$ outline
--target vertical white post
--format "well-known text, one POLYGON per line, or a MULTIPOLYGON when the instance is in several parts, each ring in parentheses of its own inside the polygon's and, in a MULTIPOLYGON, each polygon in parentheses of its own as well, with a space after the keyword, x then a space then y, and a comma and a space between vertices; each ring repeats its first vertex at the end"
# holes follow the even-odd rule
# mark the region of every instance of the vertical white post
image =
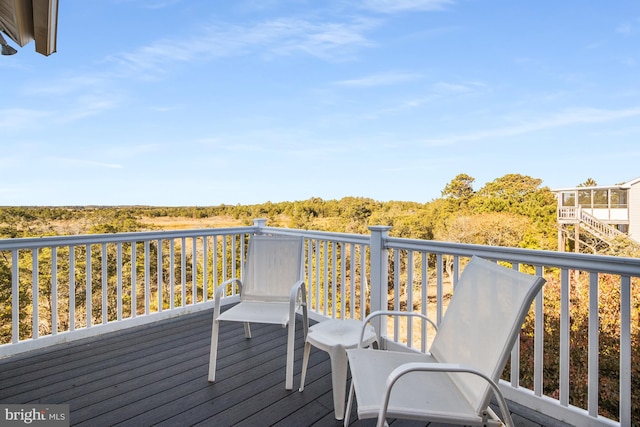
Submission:
MULTIPOLYGON (((371 312, 379 310, 386 310, 388 301, 388 251, 384 245, 384 240, 388 237, 388 233, 391 228, 390 226, 370 226, 369 229, 371 233, 370 238, 370 308, 371 312)), ((373 325, 379 336, 386 335, 386 320, 383 315, 374 319, 373 325), (385 334, 381 333, 385 330, 385 334)))
POLYGON ((12 252, 11 272, 12 288, 12 343, 18 343, 20 339, 19 332, 19 324, 20 322, 19 313, 19 253, 18 249, 13 249, 12 252))
POLYGON ((75 246, 71 245, 69 248, 69 331, 74 331, 75 329, 76 316, 75 311, 76 303, 75 296, 76 292, 75 273, 75 246))
POLYGON ((599 279, 598 274, 594 272, 589 272, 589 307, 588 350, 588 403, 587 408, 590 416, 597 418, 598 414, 599 394, 599 325, 599 279))
POLYGON ((36 339, 39 338, 39 258, 38 260, 39 253, 37 247, 32 250, 32 339, 36 339))
POLYGON ((137 314, 137 284, 136 286, 137 278, 137 254, 136 241, 131 241, 131 284, 130 288, 131 302, 131 310, 130 317, 135 318, 137 314))
POLYGON ((267 219, 263 218, 257 218, 253 220, 254 226, 256 229, 256 233, 260 234, 262 232, 261 229, 266 226, 267 219))
POLYGON ((632 425, 631 415, 632 411, 631 394, 632 385, 631 380, 632 376, 631 363, 632 348, 631 343, 631 281, 630 276, 622 276, 620 286, 620 378, 619 393, 620 407, 619 412, 620 425, 632 425))

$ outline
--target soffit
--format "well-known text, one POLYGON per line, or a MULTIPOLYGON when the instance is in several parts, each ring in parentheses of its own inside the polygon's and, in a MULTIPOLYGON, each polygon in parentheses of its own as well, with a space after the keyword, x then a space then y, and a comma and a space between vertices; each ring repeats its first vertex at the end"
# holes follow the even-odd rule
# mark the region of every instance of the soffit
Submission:
POLYGON ((47 56, 56 51, 58 11, 58 0, 0 0, 0 29, 12 40, 20 46, 23 47, 31 41, 35 40, 35 51, 47 56))

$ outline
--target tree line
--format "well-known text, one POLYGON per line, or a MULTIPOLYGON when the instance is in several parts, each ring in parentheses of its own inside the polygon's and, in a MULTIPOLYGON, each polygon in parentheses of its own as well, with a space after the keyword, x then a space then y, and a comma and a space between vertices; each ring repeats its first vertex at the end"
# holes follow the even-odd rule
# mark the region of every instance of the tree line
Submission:
MULTIPOLYGON (((154 219, 179 217, 203 220, 209 218, 228 218, 237 224, 250 225, 254 218, 268 218, 268 225, 337 232, 368 233, 368 225, 387 225, 392 227, 390 235, 399 237, 546 250, 557 250, 556 198, 541 179, 519 174, 508 174, 487 183, 479 189, 474 188, 475 179, 467 174, 458 174, 444 187, 439 198, 426 202, 402 201, 379 201, 362 197, 345 197, 339 200, 326 200, 316 197, 301 201, 267 202, 250 205, 189 206, 177 207, 143 206, 0 207, 0 238, 28 237, 61 234, 55 225, 62 222, 70 224, 62 234, 91 234, 157 230, 154 219)), ((640 256, 638 247, 622 242, 599 253, 636 257, 640 256)), ((590 178, 584 184, 594 185, 595 181, 590 178)))

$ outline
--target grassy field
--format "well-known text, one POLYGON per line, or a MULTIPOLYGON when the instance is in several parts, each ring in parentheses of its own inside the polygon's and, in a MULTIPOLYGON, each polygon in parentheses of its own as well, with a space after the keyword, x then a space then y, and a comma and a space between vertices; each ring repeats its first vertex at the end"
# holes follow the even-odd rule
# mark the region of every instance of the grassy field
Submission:
POLYGON ((225 217, 201 218, 177 217, 144 217, 139 219, 139 222, 153 230, 179 230, 190 229, 235 227, 247 225, 243 221, 229 216, 223 216, 225 217))

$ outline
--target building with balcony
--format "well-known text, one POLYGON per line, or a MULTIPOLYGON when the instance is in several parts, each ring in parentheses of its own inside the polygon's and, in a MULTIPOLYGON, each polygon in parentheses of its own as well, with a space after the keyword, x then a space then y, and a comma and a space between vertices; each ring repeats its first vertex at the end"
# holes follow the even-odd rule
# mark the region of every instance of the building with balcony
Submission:
POLYGON ((557 212, 558 230, 558 251, 566 251, 569 242, 573 243, 574 252, 581 252, 583 248, 588 247, 591 252, 597 253, 602 249, 612 245, 616 239, 625 239, 630 244, 640 246, 640 177, 623 183, 609 186, 590 186, 554 189, 552 190, 556 195, 558 206, 557 212))

